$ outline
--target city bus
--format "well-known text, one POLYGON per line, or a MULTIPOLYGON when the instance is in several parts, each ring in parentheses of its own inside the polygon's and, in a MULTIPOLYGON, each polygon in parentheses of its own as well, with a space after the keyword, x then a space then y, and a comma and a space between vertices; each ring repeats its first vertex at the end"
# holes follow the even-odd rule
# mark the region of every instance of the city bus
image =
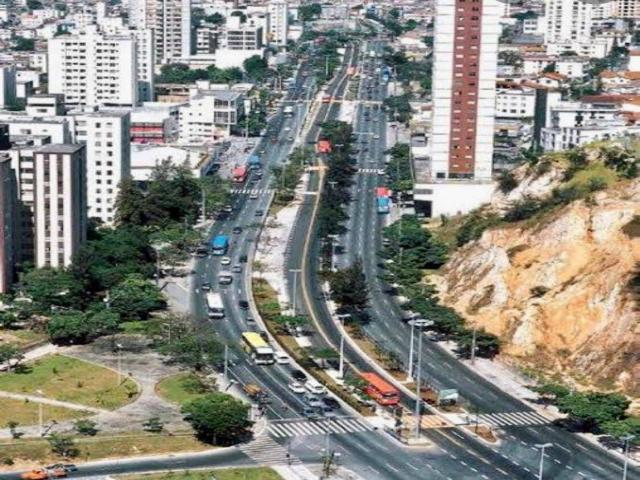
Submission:
POLYGON ((367 385, 363 391, 380 405, 385 406, 394 406, 398 404, 400 400, 399 391, 376 374, 371 372, 361 373, 362 379, 366 381, 367 385))
POLYGON ((243 332, 242 335, 243 347, 245 351, 251 355, 251 357, 255 364, 260 365, 266 365, 275 363, 274 351, 270 345, 256 332, 243 332))
POLYGON ((217 319, 224 318, 225 314, 223 302, 221 296, 219 292, 209 292, 206 297, 207 304, 208 310, 208 317, 210 318, 217 319))

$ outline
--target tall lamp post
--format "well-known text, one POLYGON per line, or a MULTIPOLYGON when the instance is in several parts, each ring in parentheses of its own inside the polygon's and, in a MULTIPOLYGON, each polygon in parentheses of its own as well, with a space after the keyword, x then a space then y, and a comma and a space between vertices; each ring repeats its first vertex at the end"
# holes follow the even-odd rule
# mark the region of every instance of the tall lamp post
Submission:
POLYGON ((338 314, 337 316, 340 321, 342 329, 341 330, 340 344, 339 355, 339 370, 338 377, 343 380, 344 376, 344 336, 345 338, 344 331, 344 320, 350 316, 350 314, 338 314))
POLYGON ((635 437, 635 435, 628 434, 620 439, 624 442, 624 458, 623 475, 622 480, 627 480, 628 469, 629 455, 630 443, 635 437))
POLYGON ((418 349, 416 373, 416 394, 415 417, 416 422, 415 427, 415 439, 419 438, 420 432, 421 408, 421 365, 422 339, 422 329, 433 324, 432 321, 424 319, 417 319, 413 321, 413 325, 418 329, 418 349))
POLYGON ((539 449, 541 453, 540 458, 538 477, 538 480, 542 480, 543 478, 544 463, 545 449, 548 448, 552 447, 554 445, 551 443, 547 443, 543 444, 536 444, 535 447, 539 449))
POLYGON ((289 269, 290 273, 293 273, 294 277, 293 283, 292 302, 293 315, 295 316, 296 314, 296 309, 297 287, 297 278, 298 274, 303 270, 300 269, 289 269))

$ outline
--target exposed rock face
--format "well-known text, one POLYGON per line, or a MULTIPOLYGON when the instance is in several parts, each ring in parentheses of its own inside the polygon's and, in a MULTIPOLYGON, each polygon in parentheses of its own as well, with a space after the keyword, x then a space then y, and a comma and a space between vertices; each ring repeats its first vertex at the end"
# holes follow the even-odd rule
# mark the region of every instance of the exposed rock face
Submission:
MULTIPOLYGON (((525 222, 485 231, 480 239, 460 248, 442 270, 442 277, 438 281, 442 300, 465 316, 469 323, 478 325, 499 336, 504 342, 503 353, 527 363, 570 376, 581 385, 597 385, 604 388, 619 388, 636 397, 640 392, 640 181, 636 180, 596 194, 594 201, 577 201, 537 222, 525 222)), ((554 183, 547 178, 547 185, 554 183)))

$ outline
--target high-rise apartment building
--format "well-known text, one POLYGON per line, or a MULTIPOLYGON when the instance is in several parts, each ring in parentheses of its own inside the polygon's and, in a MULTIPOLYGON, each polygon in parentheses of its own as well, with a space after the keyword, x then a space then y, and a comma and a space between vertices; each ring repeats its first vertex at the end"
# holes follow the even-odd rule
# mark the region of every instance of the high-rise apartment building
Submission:
POLYGON ((125 177, 130 175, 130 116, 129 112, 102 111, 96 112, 72 114, 74 121, 74 133, 75 143, 84 144, 86 148, 86 168, 88 217, 98 219, 105 224, 112 224, 115 213, 115 203, 118 192, 119 183, 125 177))
POLYGON ((192 53, 191 0, 131 0, 129 7, 129 22, 132 27, 149 29, 153 31, 154 45, 154 55, 156 63, 171 63, 181 58, 188 58, 192 53))
POLYGON ((18 236, 16 230, 18 226, 17 218, 17 193, 15 176, 11 166, 11 158, 5 153, 0 152, 0 293, 5 293, 9 290, 14 277, 16 257, 16 252, 18 236))
POLYGON ((547 25, 545 37, 545 43, 588 43, 591 38, 591 30, 593 11, 593 4, 582 0, 546 0, 545 15, 547 25))
POLYGON ((269 32, 269 39, 270 43, 280 46, 286 46, 288 31, 288 5, 286 0, 271 0, 268 5, 268 12, 270 17, 269 32))
POLYGON ((429 204, 430 213, 434 215, 455 213, 473 208, 486 201, 491 189, 497 58, 500 8, 498 0, 437 0, 434 38, 433 107, 430 158, 427 166, 423 164, 416 189, 416 196, 429 204))
POLYGON ((66 106, 85 106, 128 107, 135 106, 138 101, 136 39, 129 34, 118 35, 105 35, 94 29, 88 29, 85 34, 75 35, 62 35, 48 41, 48 64, 56 67, 49 70, 49 93, 59 93, 65 95, 66 106))
POLYGON ((86 241, 87 225, 85 145, 57 144, 48 144, 34 152, 35 228, 35 262, 37 267, 47 267, 58 268, 68 266, 81 245, 86 241))
POLYGON ((14 65, 0 65, 0 108, 5 108, 14 104, 16 100, 16 69, 14 65))
POLYGON ((636 19, 640 18, 640 0, 616 0, 613 2, 614 6, 614 16, 622 18, 636 19))

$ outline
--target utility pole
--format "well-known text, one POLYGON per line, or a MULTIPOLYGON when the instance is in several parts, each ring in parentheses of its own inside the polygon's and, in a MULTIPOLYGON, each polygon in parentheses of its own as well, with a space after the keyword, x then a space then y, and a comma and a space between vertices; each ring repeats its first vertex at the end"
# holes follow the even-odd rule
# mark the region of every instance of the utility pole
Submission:
POLYGON ((206 198, 204 185, 202 185, 201 190, 201 202, 202 214, 202 218, 203 224, 206 220, 206 198))
POLYGON ((477 328, 475 325, 472 332, 471 354, 470 358, 472 366, 473 365, 475 364, 476 347, 477 339, 477 328))
POLYGON ((630 443, 635 437, 635 435, 628 434, 620 439, 624 441, 624 458, 623 475, 622 480, 627 480, 628 469, 629 455, 630 443))
POLYGON ((224 344, 224 354, 223 373, 224 378, 228 383, 228 345, 224 344))
POLYGON ((116 345, 117 353, 117 385, 118 387, 121 383, 121 375, 122 377, 121 368, 121 356, 122 344, 117 343, 116 345))
POLYGON ((419 438, 420 432, 421 410, 421 405, 422 401, 421 396, 421 365, 422 339, 422 328, 430 325, 432 322, 425 319, 418 319, 413 322, 415 326, 418 330, 418 334, 417 338, 418 342, 418 346, 416 382, 416 394, 415 417, 415 439, 419 438))
POLYGON ((297 278, 298 274, 303 270, 300 269, 289 269, 290 273, 293 273, 294 277, 293 283, 292 302, 293 315, 295 316, 296 314, 296 310, 297 288, 297 278))
POLYGON ((410 322, 410 328, 411 326, 410 335, 410 341, 409 356, 407 376, 406 381, 409 382, 413 379, 412 375, 413 373, 414 341, 414 326, 413 322, 410 322))

